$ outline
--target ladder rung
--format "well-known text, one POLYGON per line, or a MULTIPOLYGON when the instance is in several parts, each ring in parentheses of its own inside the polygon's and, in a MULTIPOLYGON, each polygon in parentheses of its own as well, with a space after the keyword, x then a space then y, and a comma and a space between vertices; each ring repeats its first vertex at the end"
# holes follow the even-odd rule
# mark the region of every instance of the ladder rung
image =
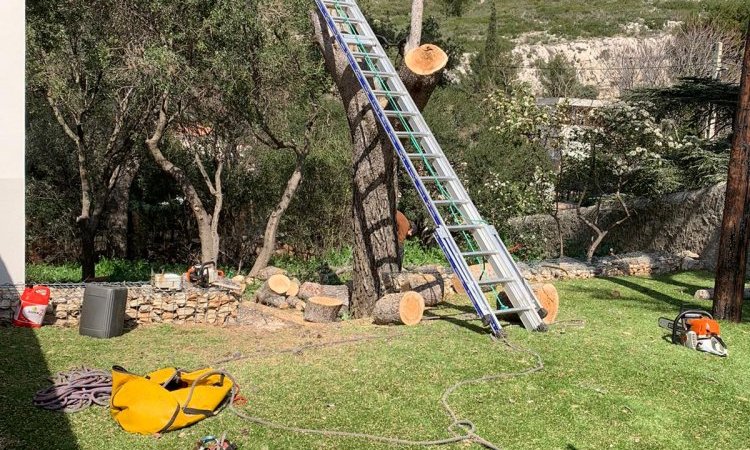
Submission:
POLYGON ((393 117, 397 118, 402 117, 416 117, 420 114, 417 112, 402 111, 392 110, 385 110, 384 112, 387 117, 393 117))
POLYGON ((477 282, 480 286, 495 285, 503 284, 508 283, 514 281, 512 278, 498 278, 494 279, 491 279, 477 280, 477 282))
POLYGON ((367 77, 372 77, 391 78, 398 77, 398 75, 394 73, 382 72, 377 71, 361 70, 362 74, 366 76, 367 77))
POLYGON ((337 6, 342 6, 353 7, 357 6, 354 3, 350 2, 335 0, 322 0, 325 5, 334 7, 337 6))
MULTIPOLYGON (((365 58, 382 59, 386 58, 386 56, 375 53, 366 52, 352 51, 351 50, 351 54, 356 57, 365 58)), ((377 89, 372 92, 378 93, 377 89)), ((389 92, 393 94, 396 92, 389 92)), ((385 93, 385 91, 382 92, 385 93)))
POLYGON ((451 199, 447 200, 433 200, 434 205, 451 205, 455 204, 457 205, 469 203, 469 201, 465 199, 451 199))
POLYGON ((501 254, 497 251, 493 250, 481 250, 483 251, 478 251, 464 252, 460 254, 465 257, 484 256, 488 256, 497 255, 501 254))
POLYGON ((446 229, 450 231, 475 230, 478 229, 485 227, 484 226, 483 224, 462 224, 460 225, 446 225, 446 229))
POLYGON ((422 138, 428 137, 432 134, 429 133, 421 132, 397 132, 399 131, 395 132, 396 137, 401 138, 411 138, 409 137, 422 138))
POLYGON ((356 45, 361 44, 364 46, 377 46, 379 43, 376 38, 367 37, 360 35, 354 35, 341 33, 343 40, 348 44, 356 45))
POLYGON ((453 181, 457 180, 457 177, 451 176, 419 176, 420 180, 425 181, 437 182, 442 181, 453 181))
POLYGON ((436 159, 442 156, 440 154, 420 153, 406 153, 406 156, 410 158, 411 159, 420 159, 424 158, 431 159, 436 159))
POLYGON ((333 21, 337 23, 341 23, 346 24, 350 23, 353 24, 362 24, 365 22, 364 21, 350 17, 349 17, 332 16, 333 21))
POLYGON ((531 308, 529 307, 520 307, 516 308, 511 308, 492 311, 497 316, 501 316, 515 314, 531 310, 531 308))
POLYGON ((409 95, 408 93, 400 91, 388 91, 384 90, 372 89, 372 92, 377 96, 386 96, 390 95, 396 97, 401 97, 409 95))

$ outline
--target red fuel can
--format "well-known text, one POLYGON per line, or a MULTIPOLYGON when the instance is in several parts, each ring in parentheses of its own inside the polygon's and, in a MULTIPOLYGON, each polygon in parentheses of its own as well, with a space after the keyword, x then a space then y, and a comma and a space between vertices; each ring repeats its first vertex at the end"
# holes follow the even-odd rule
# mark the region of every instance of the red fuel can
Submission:
POLYGON ((47 286, 37 285, 30 288, 26 288, 20 298, 20 303, 14 316, 13 323, 15 326, 22 327, 37 328, 41 327, 49 301, 50 295, 50 290, 47 286))

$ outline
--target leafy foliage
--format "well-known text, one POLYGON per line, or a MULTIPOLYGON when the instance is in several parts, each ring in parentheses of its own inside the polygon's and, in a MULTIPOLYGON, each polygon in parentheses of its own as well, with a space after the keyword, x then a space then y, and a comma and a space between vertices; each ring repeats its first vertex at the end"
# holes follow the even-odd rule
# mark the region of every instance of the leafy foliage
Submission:
POLYGON ((568 61, 562 53, 557 53, 547 61, 536 61, 540 76, 539 78, 544 90, 544 95, 550 97, 591 98, 595 98, 599 95, 596 86, 582 84, 578 79, 577 72, 574 66, 568 61))
POLYGON ((497 89, 508 90, 514 81, 517 75, 518 58, 512 54, 513 44, 510 40, 500 35, 499 26, 495 0, 490 0, 491 12, 486 33, 484 47, 471 62, 471 76, 468 82, 484 92, 492 91, 497 89))

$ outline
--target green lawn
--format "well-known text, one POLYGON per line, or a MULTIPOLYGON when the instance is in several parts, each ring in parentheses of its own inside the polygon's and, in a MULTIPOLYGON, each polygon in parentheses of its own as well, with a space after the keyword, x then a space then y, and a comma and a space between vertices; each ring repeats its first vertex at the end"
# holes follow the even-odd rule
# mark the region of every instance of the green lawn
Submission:
MULTIPOLYGON (((440 320, 402 329, 375 327, 354 320, 324 329, 296 328, 273 333, 250 330, 159 326, 141 327, 113 340, 97 340, 78 336, 76 330, 44 328, 35 333, 11 328, 0 328, 0 448, 49 449, 189 449, 197 437, 224 432, 243 449, 363 449, 392 447, 355 439, 308 436, 266 429, 244 422, 228 411, 182 431, 169 433, 160 438, 132 435, 120 430, 103 407, 69 415, 36 410, 30 403, 34 391, 44 386, 44 373, 85 365, 105 368, 117 363, 137 373, 172 364, 190 369, 232 352, 266 351, 355 335, 388 335, 397 330, 405 333, 392 339, 366 342, 231 363, 225 367, 237 377, 248 400, 247 413, 296 426, 367 432, 416 439, 446 438, 448 420, 437 402, 445 388, 461 379, 528 368, 535 363, 532 357, 493 342, 471 322, 440 320)), ((713 284, 706 274, 686 273, 655 279, 620 278, 558 283, 562 299, 560 320, 582 319, 585 327, 558 327, 545 334, 529 333, 517 327, 508 328, 511 341, 541 353, 545 370, 520 378, 462 387, 449 400, 460 416, 475 422, 479 435, 507 449, 684 449, 689 448, 750 449, 750 325, 722 324, 722 333, 731 350, 726 360, 669 344, 656 324, 658 316, 674 316, 695 288, 713 284)), ((467 310, 459 300, 438 313, 448 315, 467 310)), ((479 448, 458 444, 447 448, 479 448)))

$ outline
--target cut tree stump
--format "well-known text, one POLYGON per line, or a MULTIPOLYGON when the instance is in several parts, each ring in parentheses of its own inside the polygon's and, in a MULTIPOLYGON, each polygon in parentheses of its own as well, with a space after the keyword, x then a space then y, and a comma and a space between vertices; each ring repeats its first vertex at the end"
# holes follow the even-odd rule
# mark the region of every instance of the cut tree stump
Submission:
POLYGON ((324 285, 312 282, 305 282, 300 285, 297 295, 299 298, 306 301, 313 297, 320 296, 334 298, 340 300, 345 308, 348 308, 350 295, 350 288, 346 285, 324 285))
POLYGON ((443 300, 445 289, 443 278, 439 273, 400 273, 394 277, 394 286, 401 292, 413 291, 419 293, 423 297, 425 305, 430 307, 438 305, 443 300))
POLYGON ((304 320, 316 323, 327 323, 334 322, 338 317, 339 312, 343 305, 341 301, 335 298, 316 296, 317 297, 312 297, 305 303, 304 312, 304 320))
POLYGON ((406 292, 387 294, 376 302, 373 312, 374 323, 382 325, 387 324, 394 324, 415 325, 421 321, 424 311, 425 306, 423 297, 419 293, 411 291, 406 292))
MULTIPOLYGON (((547 311, 547 315, 542 319, 545 324, 550 324, 554 323, 559 311, 559 296, 557 290, 554 285, 547 283, 542 284, 531 284, 530 286, 538 300, 541 307, 547 311)), ((512 306, 505 292, 500 292, 501 302, 510 307, 512 306)), ((518 320, 517 316, 508 316, 507 320, 518 320)))

